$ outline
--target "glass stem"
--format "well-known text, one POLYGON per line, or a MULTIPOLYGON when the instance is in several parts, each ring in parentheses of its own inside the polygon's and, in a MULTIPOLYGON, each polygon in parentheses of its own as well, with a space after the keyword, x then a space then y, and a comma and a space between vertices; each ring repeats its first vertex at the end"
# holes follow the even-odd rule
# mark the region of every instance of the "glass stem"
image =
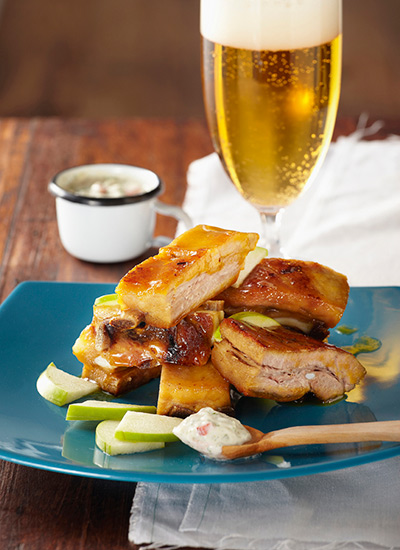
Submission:
POLYGON ((260 212, 261 222, 263 235, 262 236, 262 242, 264 247, 267 248, 269 257, 281 257, 282 255, 280 244, 280 219, 279 212, 272 213, 260 212))

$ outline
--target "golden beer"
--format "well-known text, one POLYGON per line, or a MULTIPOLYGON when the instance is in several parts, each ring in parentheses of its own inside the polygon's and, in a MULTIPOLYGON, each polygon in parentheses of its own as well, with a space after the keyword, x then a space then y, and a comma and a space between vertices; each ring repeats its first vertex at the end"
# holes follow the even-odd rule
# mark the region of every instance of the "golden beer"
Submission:
POLYGON ((202 75, 206 114, 214 146, 233 182, 244 197, 260 210, 275 212, 289 204, 299 195, 317 164, 322 162, 332 135, 339 97, 341 65, 341 35, 337 34, 331 41, 316 46, 274 50, 258 50, 228 46, 202 37, 203 45, 202 75))

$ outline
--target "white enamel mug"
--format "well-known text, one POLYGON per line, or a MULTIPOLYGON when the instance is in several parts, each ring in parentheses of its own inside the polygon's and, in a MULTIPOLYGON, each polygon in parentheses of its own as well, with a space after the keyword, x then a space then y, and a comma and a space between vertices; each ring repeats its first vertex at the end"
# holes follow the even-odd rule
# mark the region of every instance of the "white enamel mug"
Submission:
POLYGON ((67 252, 79 259, 92 262, 107 263, 126 261, 139 256, 152 246, 163 246, 172 240, 167 237, 153 238, 156 213, 172 217, 183 222, 187 229, 193 226, 189 217, 180 207, 164 204, 157 199, 164 186, 156 172, 133 165, 111 164, 94 164, 71 167, 56 174, 49 184, 48 189, 56 198, 56 211, 60 239, 67 252), (87 191, 78 188, 84 180, 104 182, 104 185, 111 182, 120 182, 121 188, 126 184, 134 185, 136 189, 135 194, 114 196, 87 195, 87 191))

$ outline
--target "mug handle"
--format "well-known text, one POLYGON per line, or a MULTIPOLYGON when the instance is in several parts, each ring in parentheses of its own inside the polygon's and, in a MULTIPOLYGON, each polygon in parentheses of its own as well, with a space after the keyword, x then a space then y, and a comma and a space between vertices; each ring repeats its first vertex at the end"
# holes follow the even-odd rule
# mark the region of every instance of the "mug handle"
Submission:
MULTIPOLYGON (((156 199, 154 205, 154 209, 157 213, 175 218, 177 220, 182 222, 186 230, 190 230, 193 226, 193 222, 189 215, 181 208, 179 206, 171 205, 166 204, 156 199)), ((173 240, 169 237, 163 236, 156 236, 152 242, 152 246, 157 248, 168 245, 173 240)))

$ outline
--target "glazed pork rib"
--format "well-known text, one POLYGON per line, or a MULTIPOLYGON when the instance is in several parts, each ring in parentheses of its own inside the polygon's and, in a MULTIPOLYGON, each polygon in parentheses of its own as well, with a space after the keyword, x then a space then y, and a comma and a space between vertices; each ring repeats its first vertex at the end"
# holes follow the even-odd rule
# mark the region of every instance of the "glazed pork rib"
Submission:
POLYGON ((230 384, 209 361, 204 365, 196 365, 186 366, 163 364, 161 373, 157 409, 158 414, 184 417, 197 412, 204 407, 210 407, 216 410, 229 414, 233 413, 230 391, 230 384))
POLYGON ((152 366, 146 369, 140 369, 136 367, 127 368, 123 367, 111 370, 96 364, 84 364, 82 371, 82 378, 86 378, 95 381, 102 390, 114 395, 119 395, 135 389, 150 382, 151 380, 159 377, 161 372, 161 366, 152 366))
POLYGON ((321 401, 329 401, 339 397, 352 389, 365 376, 365 369, 353 355, 341 349, 280 326, 262 329, 228 318, 223 321, 220 326, 222 340, 214 345, 212 353, 212 362, 224 378, 228 379, 243 395, 266 398, 284 402, 298 400, 311 391, 321 401))
POLYGON ((169 328, 175 325, 184 317, 204 302, 227 288, 235 282, 249 252, 255 248, 258 238, 258 234, 236 232, 203 225, 199 225, 178 237, 168 246, 161 249, 159 254, 146 260, 129 271, 121 280, 116 289, 122 308, 143 312, 146 323, 160 328, 169 328))
POLYGON ((217 298, 224 300, 226 314, 231 315, 239 311, 248 310, 257 311, 272 317, 285 319, 288 326, 297 327, 317 338, 322 339, 327 335, 329 328, 336 326, 343 314, 348 300, 349 286, 345 276, 321 264, 296 260, 276 258, 265 258, 257 265, 238 288, 231 287, 222 292, 217 298))
POLYGON ((168 329, 160 328, 144 324, 135 325, 134 318, 126 319, 118 306, 95 306, 92 323, 83 330, 73 346, 73 353, 84 365, 82 376, 96 381, 103 390, 116 394, 133 389, 160 375, 161 363, 170 363, 171 365, 200 366, 207 364, 210 358, 212 336, 223 317, 222 303, 209 301, 201 308, 189 314, 175 326, 168 329))

